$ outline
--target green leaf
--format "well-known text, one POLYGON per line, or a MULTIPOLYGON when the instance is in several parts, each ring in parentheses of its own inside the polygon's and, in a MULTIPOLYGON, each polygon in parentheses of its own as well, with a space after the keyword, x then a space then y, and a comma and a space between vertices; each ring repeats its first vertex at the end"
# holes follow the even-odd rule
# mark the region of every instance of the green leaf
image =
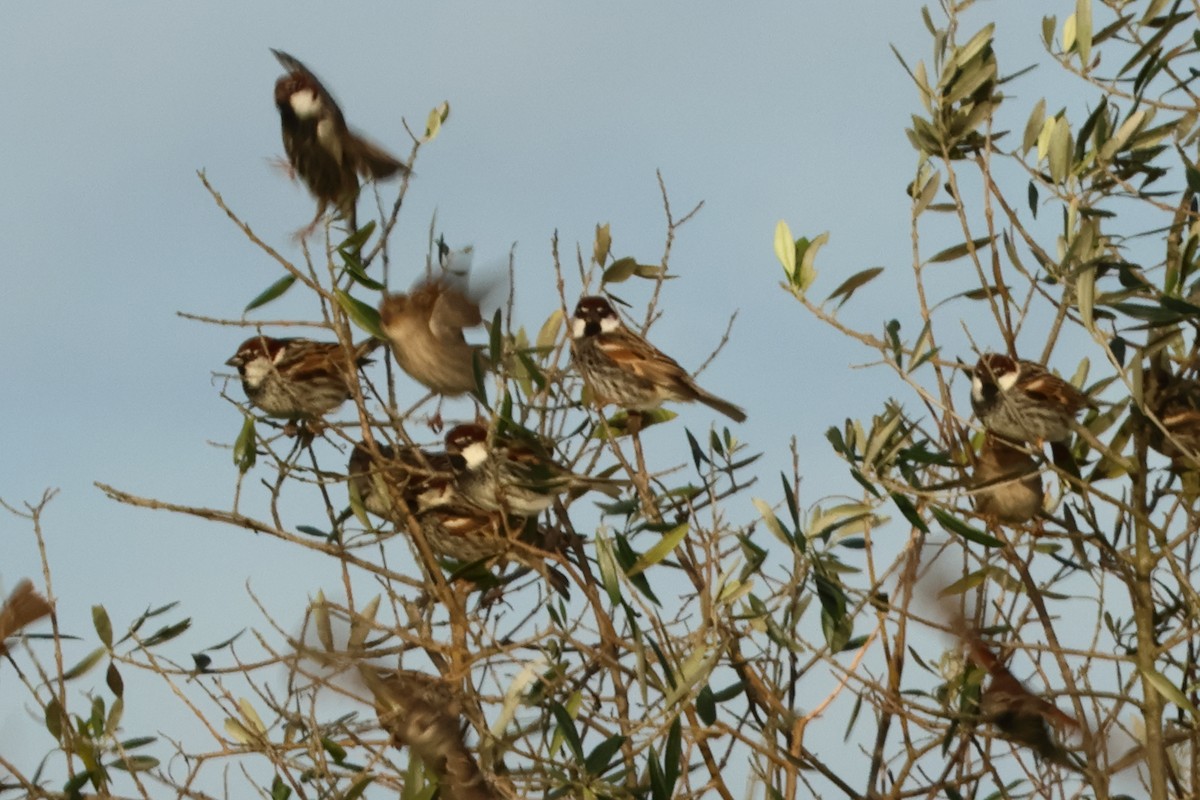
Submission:
POLYGON ((596 224, 593 254, 593 260, 596 265, 601 266, 604 264, 609 255, 611 246, 611 227, 609 223, 605 223, 604 225, 596 224))
POLYGON ((638 266, 635 258, 631 257, 624 257, 613 262, 604 272, 601 281, 602 285, 612 283, 620 283, 626 280, 634 274, 638 266))
POLYGON ((137 772, 149 770, 158 767, 160 762, 157 758, 146 755, 134 755, 122 760, 115 761, 109 766, 128 772, 137 772))
POLYGON ((838 297, 842 297, 839 307, 849 300, 854 292, 872 280, 883 272, 883 267, 874 267, 856 273, 845 280, 828 296, 827 301, 838 297))
POLYGON ((945 249, 928 259, 926 263, 942 263, 952 261, 965 256, 973 251, 977 252, 992 244, 992 237, 984 236, 969 242, 965 242, 945 249))
POLYGON ((289 274, 278 280, 273 283, 251 301, 244 309, 244 313, 258 308, 276 299, 284 294, 293 284, 296 280, 295 276, 289 274))
POLYGON ((62 738, 63 723, 65 719, 65 715, 57 697, 51 697, 44 710, 44 720, 47 729, 55 739, 61 742, 62 738))
POLYGON ((106 684, 112 693, 118 698, 122 698, 124 686, 123 680, 115 662, 110 662, 106 672, 106 684))
POLYGON ((584 763, 584 769, 589 775, 599 776, 604 774, 608 769, 614 756, 626 741, 626 736, 615 734, 597 745, 587 757, 584 763))
POLYGON ((427 123, 423 139, 424 143, 432 142, 438 135, 442 126, 449 116, 450 112, 450 104, 444 101, 440 104, 431 110, 427 118, 427 123))
POLYGON ((255 465, 257 453, 256 448, 255 419, 252 415, 246 415, 240 432, 235 441, 233 449, 233 460, 239 471, 243 474, 255 465))
POLYGON ((371 775, 367 775, 358 779, 344 795, 342 795, 341 800, 358 800, 362 795, 367 787, 375 780, 375 776, 371 775))
POLYGON ((107 648, 101 647, 93 650, 82 659, 64 673, 64 680, 70 680, 84 674, 94 667, 107 653, 107 648))
POLYGON ((1069 124, 1064 114, 1056 120, 1049 140, 1047 153, 1051 178, 1056 183, 1064 183, 1069 174, 1071 163, 1071 154, 1072 144, 1069 124))
POLYGON ((340 306, 354 324, 372 336, 387 341, 380 326, 380 319, 378 311, 374 308, 353 297, 342 289, 334 289, 334 294, 340 306))
POLYGON ((100 639, 105 646, 111 648, 112 644, 112 625, 106 611, 102 605, 92 605, 92 611, 93 625, 100 639))
POLYGON ((1200 713, 1181 690, 1165 676, 1153 668, 1144 668, 1140 670, 1143 676, 1163 698, 1184 710, 1192 717, 1193 721, 1200 719, 1200 713))
POLYGON ((940 525, 947 531, 960 536, 969 541, 991 548, 1003 546, 1003 542, 972 526, 968 525, 942 509, 935 507, 931 507, 931 512, 940 525))
POLYGON ((651 566, 660 562, 673 552, 689 531, 690 527, 686 522, 672 529, 663 535, 662 539, 645 552, 627 572, 630 577, 636 576, 651 566))
POLYGON ((1077 0, 1075 15, 1075 42, 1076 50, 1079 54, 1082 68, 1086 71, 1089 65, 1093 34, 1091 0, 1077 0))
POLYGON ((557 340, 559 332, 563 326, 564 316, 562 309, 555 309, 541 327, 535 340, 535 348, 540 351, 552 349, 557 340))
POLYGON ((920 516, 916 508, 910 499, 906 496, 898 493, 893 492, 889 495, 904 517, 916 528, 924 533, 928 533, 929 529, 926 523, 920 516))
POLYGON ((185 632, 190 626, 191 622, 190 617, 172 625, 162 627, 143 642, 147 646, 154 646, 170 640, 185 632))
POLYGON ((716 723, 716 707, 714 695, 710 686, 707 685, 698 692, 696 699, 696 708, 701 721, 710 726, 716 723))
POLYGON ((353 254, 361 249, 374 232, 376 227, 375 221, 371 220, 352 233, 336 247, 349 266, 349 258, 358 264, 358 258, 353 254))
POLYGON ((556 721, 556 732, 562 736, 578 761, 584 762, 584 756, 581 742, 575 727, 574 721, 565 707, 558 703, 550 703, 550 709, 556 721))
POLYGON ((328 736, 322 736, 320 739, 321 746, 332 758, 335 764, 341 765, 344 761, 347 755, 347 751, 338 743, 328 736))
POLYGON ((1027 155, 1030 150, 1035 146, 1039 134, 1044 124, 1046 103, 1044 98, 1041 98, 1035 105, 1028 120, 1024 131, 1022 143, 1022 155, 1027 155))
POLYGON ((783 267, 790 283, 792 283, 796 270, 796 243, 791 234, 790 229, 785 221, 781 220, 777 223, 775 232, 774 243, 775 254, 783 267))

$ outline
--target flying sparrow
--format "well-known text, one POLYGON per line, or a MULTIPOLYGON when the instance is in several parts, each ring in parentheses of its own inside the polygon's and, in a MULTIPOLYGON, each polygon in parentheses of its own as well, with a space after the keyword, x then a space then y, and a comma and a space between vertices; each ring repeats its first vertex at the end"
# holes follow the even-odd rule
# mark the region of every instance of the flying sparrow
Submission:
POLYGON ((427 503, 443 503, 442 487, 454 479, 449 455, 439 452, 429 452, 414 446, 404 445, 394 448, 383 443, 376 444, 381 458, 375 459, 365 443, 357 443, 352 450, 348 465, 348 490, 368 512, 403 527, 407 524, 409 513, 418 514, 427 503))
POLYGON ((316 76, 299 61, 286 53, 272 49, 274 55, 287 71, 275 84, 275 101, 280 114, 283 144, 291 167, 302 179, 318 202, 317 213, 312 223, 300 233, 307 236, 318 223, 329 205, 335 205, 354 229, 354 209, 359 189, 358 175, 380 179, 409 173, 409 167, 384 150, 349 128, 338 105, 316 76))
POLYGON ((448 276, 425 280, 408 294, 393 294, 385 296, 380 307, 381 325, 399 365, 411 377, 438 394, 455 396, 474 391, 476 387, 476 362, 483 366, 481 348, 467 343, 463 333, 464 329, 481 325, 482 318, 478 303, 463 290, 452 285, 448 276))
POLYGON ((965 636, 970 659, 989 674, 990 680, 980 699, 980 712, 983 718, 992 724, 1012 742, 1031 748, 1042 758, 1072 768, 1078 767, 1068 757, 1067 751, 1056 741, 1050 730, 1051 726, 1060 730, 1079 729, 1079 722, 1042 698, 1035 695, 1017 680, 988 645, 973 632, 965 636))
POLYGON ((4 640, 16 634, 29 625, 52 613, 53 607, 42 595, 35 590, 32 583, 26 578, 19 582, 8 597, 0 605, 0 655, 8 653, 4 640))
POLYGON ((1174 373, 1159 361, 1146 371, 1143 395, 1146 408, 1160 424, 1146 420, 1150 446, 1158 452, 1171 459, 1171 469, 1177 472, 1200 469, 1200 381, 1174 373))
POLYGON ((997 436, 1013 442, 1025 442, 1040 445, 1045 442, 1060 443, 1070 439, 1072 423, 1080 410, 1091 404, 1087 396, 1067 382, 1048 372, 1043 365, 1030 361, 1018 360, 999 354, 984 354, 972 371, 971 405, 984 428, 997 436))
POLYGON ((531 440, 519 440, 513 437, 493 435, 490 444, 488 428, 478 424, 463 424, 448 430, 445 439, 447 452, 456 457, 452 462, 457 470, 459 491, 471 502, 490 511, 499 511, 533 518, 551 506, 556 496, 574 490, 595 490, 618 497, 624 482, 575 474, 552 458, 549 453, 531 440))
POLYGON ((270 416, 305 421, 314 421, 342 405, 352 394, 352 382, 357 380, 356 370, 371 362, 367 355, 381 342, 375 339, 366 340, 354 346, 351 354, 338 342, 318 342, 299 338, 279 339, 258 335, 246 340, 225 364, 238 369, 244 391, 252 404, 270 416))
POLYGON ((379 671, 363 666, 359 671, 372 694, 380 725, 390 734, 395 747, 408 746, 437 777, 443 796, 457 800, 495 800, 498 796, 489 785, 470 750, 464 743, 462 726, 463 706, 461 697, 447 681, 414 670, 379 671))
POLYGON ((1044 490, 1038 464, 1030 454, 991 434, 987 434, 977 459, 972 477, 973 497, 976 509, 981 514, 1009 524, 1021 524, 1035 517, 1043 508, 1044 490))
POLYGON ((599 296, 585 296, 580 299, 575 310, 571 330, 574 360, 598 404, 612 403, 632 411, 647 411, 658 407, 665 401, 700 402, 738 422, 745 421, 746 415, 742 409, 701 389, 678 363, 625 326, 608 300, 599 296))

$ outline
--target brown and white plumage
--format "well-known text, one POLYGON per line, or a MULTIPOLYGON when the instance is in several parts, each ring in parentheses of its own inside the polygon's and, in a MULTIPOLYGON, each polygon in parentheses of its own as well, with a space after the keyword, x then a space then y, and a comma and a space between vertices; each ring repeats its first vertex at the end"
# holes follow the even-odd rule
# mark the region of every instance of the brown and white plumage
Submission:
POLYGON ((476 387, 476 360, 482 358, 479 347, 467 343, 463 330, 482 325, 482 316, 477 301, 463 289, 453 285, 448 276, 425 280, 406 294, 392 294, 385 296, 380 306, 381 327, 392 347, 392 351, 400 367, 411 377, 437 394, 455 396, 474 391, 476 387))
POLYGON ((624 482, 575 474, 532 441, 519 440, 514 437, 492 434, 482 425, 471 423, 456 426, 447 432, 445 439, 447 452, 458 457, 453 462, 457 470, 459 491, 471 502, 490 511, 501 511, 522 516, 535 516, 551 506, 556 496, 575 490, 597 490, 613 496, 619 495, 624 482))
POLYGON ((1143 395, 1146 409, 1157 418, 1158 424, 1147 421, 1148 439, 1151 447, 1171 460, 1171 468, 1176 471, 1194 471, 1200 469, 1200 381, 1173 372, 1163 363, 1156 363, 1146 371, 1143 395))
POLYGON ((1031 361, 1014 359, 1002 354, 984 354, 972 371, 972 406, 983 427, 995 435, 1013 442, 1025 442, 1035 444, 1065 442, 1070 438, 1073 422, 1080 410, 1091 404, 1087 396, 1066 381, 1052 374, 1042 365, 1031 361))
POLYGON ((385 444, 377 444, 378 457, 374 456, 364 443, 357 443, 352 450, 348 465, 348 489, 366 511, 403 527, 407 524, 409 513, 418 514, 429 498, 439 496, 441 485, 454 479, 449 457, 446 453, 426 451, 415 446, 403 445, 394 448, 385 444), (439 494, 427 495, 431 490, 439 494))
POLYGON ((972 630, 967 630, 963 634, 970 660, 989 673, 989 681, 980 698, 980 714, 1011 741, 1031 749, 1044 759, 1070 767, 1075 767, 1064 748, 1055 740, 1050 727, 1063 731, 1080 728, 1080 723, 1051 703, 1029 691, 1008 669, 993 650, 972 630))
POLYGON ((365 682, 372 694, 380 725, 387 731, 396 747, 408 746, 438 778, 440 793, 447 800, 493 800, 498 797, 480 770, 477 761, 464 742, 463 729, 463 704, 459 693, 445 680, 423 673, 410 670, 379 671, 364 666, 361 670, 365 682))
POLYGON ((318 202, 318 210, 313 222, 301 233, 307 233, 318 223, 329 205, 335 205, 354 227, 354 208, 359 189, 359 176, 382 179, 409 172, 409 167, 380 147, 370 142, 348 127, 341 110, 329 92, 313 73, 298 60, 284 52, 272 49, 274 55, 287 71, 275 84, 275 102, 280 114, 283 143, 291 167, 302 179, 318 202))
POLYGON ((0 655, 6 653, 5 639, 16 634, 29 625, 51 614, 54 608, 42 595, 35 590, 32 583, 27 579, 22 579, 16 586, 8 597, 0 605, 0 655))
POLYGON ((977 458, 972 476, 973 497, 976 509, 979 513, 1006 523, 1021 524, 1034 518, 1042 509, 1044 501, 1044 489, 1038 463, 1028 452, 1013 446, 988 433, 977 458))
POLYGON ((295 420, 314 420, 336 409, 352 396, 352 382, 357 381, 357 369, 371 362, 367 355, 381 342, 375 339, 363 340, 349 354, 339 342, 320 342, 299 338, 280 339, 259 335, 246 340, 225 363, 238 369, 244 391, 252 404, 270 416, 295 420))
POLYGON ((666 401, 700 402, 738 422, 745 421, 746 415, 742 409, 701 389, 678 363, 625 326, 610 303, 601 296, 585 296, 578 302, 571 325, 571 332, 574 360, 596 401, 601 405, 611 403, 632 411, 648 411, 656 408, 666 401))

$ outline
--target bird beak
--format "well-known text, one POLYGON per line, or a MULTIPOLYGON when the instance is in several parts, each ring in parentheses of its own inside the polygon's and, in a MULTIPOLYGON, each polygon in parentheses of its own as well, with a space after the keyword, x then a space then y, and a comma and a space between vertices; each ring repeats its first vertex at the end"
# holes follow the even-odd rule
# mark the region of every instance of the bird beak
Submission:
POLYGON ((224 361, 225 365, 233 367, 241 367, 243 363, 242 357, 235 355, 225 362, 224 361))

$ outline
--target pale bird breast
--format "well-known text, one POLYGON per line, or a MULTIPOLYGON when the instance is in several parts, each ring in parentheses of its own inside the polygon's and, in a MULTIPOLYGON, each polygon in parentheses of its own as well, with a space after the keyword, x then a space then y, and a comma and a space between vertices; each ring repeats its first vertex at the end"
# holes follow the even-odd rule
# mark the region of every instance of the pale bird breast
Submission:
POLYGON ((259 357, 251 360, 243 365, 242 376, 245 383, 249 386, 256 388, 262 385, 274 370, 274 365, 265 358, 259 357))
POLYGON ((322 110, 322 103, 317 93, 311 89, 302 89, 293 93, 289 99, 290 105, 298 118, 305 119, 317 116, 322 110))

